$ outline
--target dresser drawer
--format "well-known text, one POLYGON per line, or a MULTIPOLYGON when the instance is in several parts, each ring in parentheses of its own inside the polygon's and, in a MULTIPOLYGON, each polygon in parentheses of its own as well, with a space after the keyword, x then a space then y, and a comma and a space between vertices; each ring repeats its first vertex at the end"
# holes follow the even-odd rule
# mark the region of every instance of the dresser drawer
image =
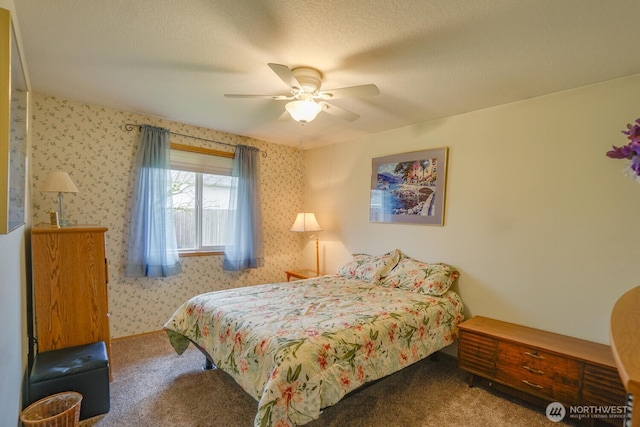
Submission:
POLYGON ((617 370, 613 368, 589 364, 585 364, 583 378, 582 396, 580 404, 594 406, 624 406, 626 403, 627 394, 622 384, 617 370))
POLYGON ((495 373, 495 365, 497 340, 488 336, 460 330, 460 334, 458 350, 458 357, 459 367, 472 373, 487 377, 493 377, 495 373))
MULTIPOLYGON (((626 406, 627 402, 627 394, 621 382, 617 369, 599 365, 585 364, 584 369, 582 391, 580 405, 589 406, 600 406, 604 407, 611 406, 626 406)), ((615 426, 623 426, 623 420, 619 418, 601 418, 599 422, 615 426)))
POLYGON ((581 370, 581 364, 574 360, 543 351, 524 345, 502 342, 498 342, 495 378, 505 384, 534 395, 567 404, 577 404, 580 384, 581 370))

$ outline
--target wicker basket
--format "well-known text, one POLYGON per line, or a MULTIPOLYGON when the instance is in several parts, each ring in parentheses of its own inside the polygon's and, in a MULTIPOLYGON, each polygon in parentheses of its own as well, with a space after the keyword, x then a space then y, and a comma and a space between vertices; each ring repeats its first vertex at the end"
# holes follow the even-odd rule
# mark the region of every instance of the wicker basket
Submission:
POLYGON ((76 392, 64 392, 52 395, 39 400, 30 405, 21 413, 20 418, 25 426, 50 427, 73 427, 78 426, 79 420, 82 395, 76 392))

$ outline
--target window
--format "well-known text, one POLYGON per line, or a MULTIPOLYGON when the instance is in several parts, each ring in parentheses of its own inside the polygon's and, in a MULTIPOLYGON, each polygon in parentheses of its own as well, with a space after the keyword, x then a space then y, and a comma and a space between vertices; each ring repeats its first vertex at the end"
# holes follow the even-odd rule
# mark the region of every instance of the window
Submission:
POLYGON ((224 252, 229 199, 233 153, 224 152, 187 146, 171 144, 172 194, 178 249, 180 253, 213 252, 224 252))

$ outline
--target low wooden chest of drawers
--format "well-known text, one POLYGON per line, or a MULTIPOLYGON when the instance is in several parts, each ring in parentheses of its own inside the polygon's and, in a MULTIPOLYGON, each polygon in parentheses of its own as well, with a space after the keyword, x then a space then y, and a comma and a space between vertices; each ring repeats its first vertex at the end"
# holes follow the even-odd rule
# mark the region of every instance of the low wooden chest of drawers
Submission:
MULTIPOLYGON (((621 381, 609 346, 604 345, 483 317, 477 316, 464 322, 459 326, 460 330, 458 362, 460 368, 470 373, 469 383, 472 387, 476 375, 516 391, 535 397, 537 403, 558 401, 566 406, 624 406, 626 402, 626 394, 621 381)), ((600 421, 622 426, 622 419, 601 419, 600 421)))

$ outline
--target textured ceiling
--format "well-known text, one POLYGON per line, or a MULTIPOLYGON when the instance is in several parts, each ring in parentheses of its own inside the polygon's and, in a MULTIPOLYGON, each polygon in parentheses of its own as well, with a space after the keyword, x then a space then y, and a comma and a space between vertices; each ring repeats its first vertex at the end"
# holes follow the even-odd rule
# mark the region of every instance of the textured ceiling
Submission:
POLYGON ((302 143, 305 148, 345 141, 399 127, 582 86, 640 72, 640 57, 637 53, 640 1, 632 0, 284 0, 14 0, 32 87, 37 93, 95 104, 295 146, 302 143), (318 68, 324 75, 322 89, 376 83, 380 96, 355 99, 338 99, 333 102, 362 116, 352 123, 321 112, 316 120, 303 126, 291 119, 280 120, 286 101, 224 98, 224 93, 288 94, 288 88, 266 64, 271 63, 318 68))

